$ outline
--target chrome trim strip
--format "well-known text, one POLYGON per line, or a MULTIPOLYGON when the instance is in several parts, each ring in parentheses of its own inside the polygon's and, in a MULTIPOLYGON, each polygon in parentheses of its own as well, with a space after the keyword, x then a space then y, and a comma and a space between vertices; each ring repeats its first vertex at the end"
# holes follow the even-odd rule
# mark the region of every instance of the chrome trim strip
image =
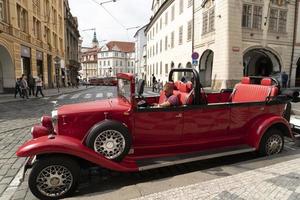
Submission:
POLYGON ((202 160, 214 158, 225 156, 233 155, 238 154, 250 152, 252 152, 256 150, 255 148, 244 148, 246 149, 241 149, 232 151, 217 153, 209 155, 204 155, 202 156, 185 159, 178 160, 174 161, 166 161, 161 163, 145 166, 139 167, 139 171, 142 171, 157 168, 163 167, 180 164, 190 162, 202 160))

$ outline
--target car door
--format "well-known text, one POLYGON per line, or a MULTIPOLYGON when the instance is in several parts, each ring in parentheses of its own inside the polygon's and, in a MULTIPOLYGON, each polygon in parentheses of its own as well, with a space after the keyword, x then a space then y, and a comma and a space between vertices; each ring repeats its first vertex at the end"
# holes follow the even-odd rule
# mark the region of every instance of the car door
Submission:
POLYGON ((185 109, 184 114, 184 119, 183 136, 182 141, 194 151, 197 150, 205 150, 203 149, 222 147, 228 145, 228 133, 230 117, 230 107, 226 104, 210 104, 203 106, 190 106, 185 109))
POLYGON ((134 117, 134 139, 135 153, 138 149, 139 152, 143 151, 143 154, 152 153, 157 153, 161 154, 166 153, 171 153, 172 146, 176 146, 181 138, 183 125, 183 110, 179 108, 172 107, 170 108, 155 108, 139 109, 135 112, 134 117))

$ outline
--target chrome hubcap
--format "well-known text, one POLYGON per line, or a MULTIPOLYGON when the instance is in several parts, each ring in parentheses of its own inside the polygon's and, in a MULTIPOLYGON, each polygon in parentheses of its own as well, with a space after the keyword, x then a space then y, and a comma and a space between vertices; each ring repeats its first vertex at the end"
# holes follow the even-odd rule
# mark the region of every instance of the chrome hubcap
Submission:
POLYGON ((39 174, 36 181, 37 183, 37 188, 40 192, 46 196, 53 197, 57 197, 62 195, 66 193, 71 187, 73 183, 73 177, 71 173, 66 167, 58 165, 52 165, 43 169, 39 174))
POLYGON ((266 147, 266 151, 267 155, 271 155, 280 153, 280 152, 282 148, 283 143, 282 139, 280 135, 273 135, 267 140, 266 147))
POLYGON ((115 130, 108 130, 101 132, 96 138, 94 144, 94 150, 99 153, 103 155, 107 158, 110 159, 114 159, 121 155, 124 150, 125 146, 125 139, 121 133, 115 130))

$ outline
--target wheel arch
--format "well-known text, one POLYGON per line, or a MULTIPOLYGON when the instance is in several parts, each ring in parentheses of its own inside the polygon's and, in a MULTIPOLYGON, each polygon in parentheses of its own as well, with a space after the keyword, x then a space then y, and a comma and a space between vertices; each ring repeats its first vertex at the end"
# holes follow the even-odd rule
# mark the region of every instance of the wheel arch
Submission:
POLYGON ((293 135, 290 127, 288 122, 283 117, 276 115, 271 115, 273 116, 268 115, 264 115, 256 119, 257 120, 252 123, 252 125, 249 130, 247 139, 247 143, 251 146, 255 147, 258 151, 260 143, 265 133, 272 128, 280 129, 282 132, 284 136, 288 137, 293 138, 293 135))

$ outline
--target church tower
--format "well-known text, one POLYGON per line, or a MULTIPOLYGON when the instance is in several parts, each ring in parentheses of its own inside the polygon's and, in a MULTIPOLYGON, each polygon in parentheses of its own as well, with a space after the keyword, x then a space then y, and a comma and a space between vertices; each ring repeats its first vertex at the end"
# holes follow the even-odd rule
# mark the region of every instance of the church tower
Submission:
POLYGON ((97 39, 96 31, 94 31, 94 36, 92 42, 93 47, 99 47, 99 43, 97 39))

